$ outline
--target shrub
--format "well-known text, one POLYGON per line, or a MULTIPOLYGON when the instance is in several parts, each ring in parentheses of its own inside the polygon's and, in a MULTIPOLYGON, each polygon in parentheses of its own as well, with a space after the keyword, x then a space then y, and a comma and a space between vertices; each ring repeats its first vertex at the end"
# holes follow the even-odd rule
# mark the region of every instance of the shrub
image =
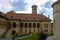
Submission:
POLYGON ((38 40, 43 40, 41 39, 46 40, 47 39, 47 35, 42 31, 39 33, 39 37, 38 40))

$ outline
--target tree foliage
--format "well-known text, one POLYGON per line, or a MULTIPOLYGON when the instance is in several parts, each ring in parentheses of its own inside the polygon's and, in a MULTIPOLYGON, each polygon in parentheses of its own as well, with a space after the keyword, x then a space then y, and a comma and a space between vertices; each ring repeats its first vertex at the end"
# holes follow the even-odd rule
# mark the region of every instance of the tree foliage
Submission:
POLYGON ((39 34, 39 36, 38 40, 46 40, 47 38, 47 36, 42 30, 39 34))

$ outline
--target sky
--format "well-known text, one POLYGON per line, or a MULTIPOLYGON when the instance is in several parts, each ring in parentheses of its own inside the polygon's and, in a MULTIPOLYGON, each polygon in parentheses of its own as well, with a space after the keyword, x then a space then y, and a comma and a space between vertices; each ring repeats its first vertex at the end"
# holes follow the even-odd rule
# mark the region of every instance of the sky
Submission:
POLYGON ((56 1, 58 0, 0 0, 0 11, 4 12, 2 13, 7 13, 8 11, 13 10, 18 13, 32 13, 32 11, 31 6, 35 4, 36 6, 37 4, 37 13, 39 14, 44 13, 42 14, 48 17, 49 14, 51 20, 52 19, 53 21, 53 11, 52 4, 56 1))

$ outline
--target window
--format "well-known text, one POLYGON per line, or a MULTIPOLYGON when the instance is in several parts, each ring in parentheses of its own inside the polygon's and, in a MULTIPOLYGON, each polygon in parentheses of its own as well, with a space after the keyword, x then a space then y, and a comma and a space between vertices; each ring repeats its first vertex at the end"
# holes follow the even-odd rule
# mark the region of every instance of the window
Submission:
POLYGON ((16 33, 13 29, 12 34, 13 35, 16 33))
POLYGON ((27 23, 25 23, 25 28, 27 28, 27 23))
POLYGON ((51 23, 51 28, 53 28, 53 23, 51 23))
POLYGON ((14 28, 16 27, 16 23, 14 21, 12 25, 13 25, 13 29, 14 28))
POLYGON ((48 28, 48 24, 44 24, 44 28, 48 28))
POLYGON ((54 23, 56 21, 54 17, 54 23))
POLYGON ((36 8, 33 9, 36 10, 36 8))
POLYGON ((38 29, 40 27, 40 23, 38 23, 37 26, 38 29))
POLYGON ((48 30, 43 30, 46 32, 48 32, 48 30))
POLYGON ((0 23, 1 25, 1 21, 0 19, 0 23))
POLYGON ((20 23, 20 27, 23 28, 23 23, 20 23))
POLYGON ((29 27, 30 29, 32 24, 30 23, 29 23, 29 27))
POLYGON ((33 24, 33 28, 35 28, 36 24, 34 22, 33 24))
POLYGON ((31 34, 31 29, 29 33, 31 34))

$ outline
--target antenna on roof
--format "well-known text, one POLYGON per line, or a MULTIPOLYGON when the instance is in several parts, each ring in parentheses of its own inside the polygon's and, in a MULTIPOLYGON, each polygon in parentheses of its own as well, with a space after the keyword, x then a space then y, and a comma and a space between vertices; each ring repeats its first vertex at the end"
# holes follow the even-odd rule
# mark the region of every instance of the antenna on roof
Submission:
POLYGON ((44 14, 42 13, 41 13, 42 15, 44 14))
POLYGON ((12 8, 10 11, 15 13, 15 12, 12 8))
POLYGON ((48 15, 48 18, 50 18, 50 15, 48 15))

